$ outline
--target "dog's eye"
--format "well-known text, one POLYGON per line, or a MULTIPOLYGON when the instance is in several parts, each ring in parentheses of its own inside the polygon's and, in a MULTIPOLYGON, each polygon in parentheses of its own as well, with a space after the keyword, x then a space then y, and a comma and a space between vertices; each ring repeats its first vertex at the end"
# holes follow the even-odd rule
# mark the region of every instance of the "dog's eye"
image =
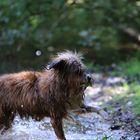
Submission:
POLYGON ((77 75, 82 75, 82 71, 78 70, 77 69, 74 73, 77 75))

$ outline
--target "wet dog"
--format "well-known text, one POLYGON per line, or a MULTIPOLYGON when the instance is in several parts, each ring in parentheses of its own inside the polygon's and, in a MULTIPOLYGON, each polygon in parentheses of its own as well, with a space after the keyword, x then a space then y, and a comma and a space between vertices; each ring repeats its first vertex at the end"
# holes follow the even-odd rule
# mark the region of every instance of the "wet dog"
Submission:
POLYGON ((68 111, 82 105, 83 104, 84 92, 88 82, 90 81, 90 77, 86 74, 84 65, 81 60, 81 56, 79 54, 68 51, 61 53, 57 54, 57 56, 53 58, 49 64, 46 69, 41 72, 31 71, 25 71, 17 73, 7 74, 0 76, 0 130, 4 131, 10 128, 14 119, 17 114, 22 118, 27 118, 31 117, 36 120, 39 121, 46 117, 50 117, 52 126, 58 139, 64 140, 66 139, 64 134, 63 129, 62 119, 67 117, 68 111))

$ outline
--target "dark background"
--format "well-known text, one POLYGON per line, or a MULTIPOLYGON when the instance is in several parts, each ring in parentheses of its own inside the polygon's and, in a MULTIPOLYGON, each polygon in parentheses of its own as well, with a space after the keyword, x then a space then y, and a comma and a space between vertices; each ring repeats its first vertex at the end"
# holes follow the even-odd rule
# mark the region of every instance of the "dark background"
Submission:
POLYGON ((140 27, 140 0, 34 0, 0 0, 0 73, 3 73, 17 71, 24 69, 35 69, 39 70, 45 67, 51 55, 55 55, 57 51, 71 50, 78 51, 82 52, 85 58, 87 65, 97 64, 104 66, 116 64, 122 61, 129 62, 130 59, 135 58, 140 59, 140 37, 139 33, 140 27))

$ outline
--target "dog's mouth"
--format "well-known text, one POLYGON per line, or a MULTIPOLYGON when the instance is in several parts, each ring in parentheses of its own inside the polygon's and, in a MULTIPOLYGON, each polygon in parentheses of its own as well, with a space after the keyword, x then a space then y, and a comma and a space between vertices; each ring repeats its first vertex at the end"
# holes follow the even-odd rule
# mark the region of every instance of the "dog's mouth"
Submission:
POLYGON ((80 85, 80 89, 84 94, 84 92, 89 85, 90 84, 85 83, 81 83, 80 85))
POLYGON ((83 92, 87 87, 85 83, 81 83, 83 84, 80 84, 80 88, 81 88, 83 92))
POLYGON ((93 79, 91 75, 87 74, 86 77, 85 81, 80 83, 80 88, 82 91, 83 93, 85 91, 88 86, 92 86, 93 82, 93 79))

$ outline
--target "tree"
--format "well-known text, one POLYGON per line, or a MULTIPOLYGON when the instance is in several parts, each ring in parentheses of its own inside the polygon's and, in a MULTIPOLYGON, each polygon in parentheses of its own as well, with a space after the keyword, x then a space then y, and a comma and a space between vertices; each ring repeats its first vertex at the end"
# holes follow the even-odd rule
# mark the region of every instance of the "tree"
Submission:
POLYGON ((132 46, 129 48, 133 48, 135 41, 129 42, 131 41, 130 36, 124 36, 124 32, 127 28, 131 28, 139 32, 140 21, 139 16, 139 10, 140 2, 135 0, 117 0, 119 1, 111 0, 93 0, 95 1, 87 0, 35 0, 37 1, 27 0, 24 1, 20 0, 1 0, 0 3, 0 54, 1 52, 0 58, 1 62, 8 61, 12 62, 17 63, 18 66, 24 66, 39 67, 45 63, 48 59, 49 53, 60 50, 68 49, 85 51, 83 52, 87 55, 87 59, 91 59, 95 60, 99 63, 111 63, 115 60, 121 60, 120 50, 120 46, 132 46), (40 51, 41 55, 37 57, 36 53, 40 51), (31 62, 29 60, 35 60, 31 62))

